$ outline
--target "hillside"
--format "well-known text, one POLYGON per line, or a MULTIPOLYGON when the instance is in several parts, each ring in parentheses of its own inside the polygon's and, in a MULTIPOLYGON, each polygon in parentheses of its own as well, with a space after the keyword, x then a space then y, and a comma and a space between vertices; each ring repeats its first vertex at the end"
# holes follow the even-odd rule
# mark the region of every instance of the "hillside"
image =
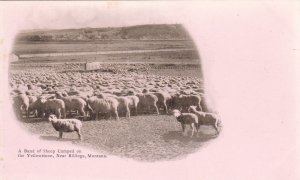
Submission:
POLYGON ((172 25, 164 24, 152 24, 150 25, 143 25, 124 27, 119 27, 111 28, 113 27, 103 28, 89 28, 75 29, 53 30, 48 29, 44 30, 34 30, 21 32, 17 37, 17 41, 34 41, 38 42, 53 41, 88 41, 111 40, 191 40, 188 34, 185 30, 182 25, 178 24, 170 24, 172 25))

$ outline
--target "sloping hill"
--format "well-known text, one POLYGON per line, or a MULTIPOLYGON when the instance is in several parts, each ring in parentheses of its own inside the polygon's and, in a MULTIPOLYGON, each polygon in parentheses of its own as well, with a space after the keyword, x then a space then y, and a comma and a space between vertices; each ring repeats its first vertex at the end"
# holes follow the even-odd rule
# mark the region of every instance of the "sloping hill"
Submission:
POLYGON ((111 28, 112 27, 104 28, 91 28, 75 29, 53 30, 45 29, 47 30, 34 30, 21 32, 17 37, 17 41, 82 41, 115 40, 125 40, 129 39, 134 40, 191 40, 188 34, 181 24, 152 24, 150 25, 142 25, 125 27, 121 27, 111 28))

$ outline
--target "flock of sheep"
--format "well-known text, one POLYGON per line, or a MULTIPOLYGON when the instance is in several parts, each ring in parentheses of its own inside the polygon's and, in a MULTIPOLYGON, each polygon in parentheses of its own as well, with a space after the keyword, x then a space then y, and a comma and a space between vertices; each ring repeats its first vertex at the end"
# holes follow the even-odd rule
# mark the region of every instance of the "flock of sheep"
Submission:
POLYGON ((118 74, 106 72, 56 72, 38 71, 34 69, 30 71, 11 71, 10 78, 11 97, 16 115, 19 119, 38 118, 47 118, 52 124, 55 129, 60 132, 59 137, 62 137, 63 132, 70 132, 77 131, 80 139, 82 138, 80 129, 84 120, 97 120, 112 117, 117 120, 122 116, 128 118, 133 115, 136 116, 146 114, 173 114, 182 126, 183 134, 185 131, 185 126, 190 125, 192 129, 192 137, 195 129, 197 132, 201 125, 212 125, 219 134, 219 119, 217 115, 206 112, 205 104, 203 100, 204 97, 201 78, 193 77, 165 76, 151 75, 143 75, 132 72, 118 74))

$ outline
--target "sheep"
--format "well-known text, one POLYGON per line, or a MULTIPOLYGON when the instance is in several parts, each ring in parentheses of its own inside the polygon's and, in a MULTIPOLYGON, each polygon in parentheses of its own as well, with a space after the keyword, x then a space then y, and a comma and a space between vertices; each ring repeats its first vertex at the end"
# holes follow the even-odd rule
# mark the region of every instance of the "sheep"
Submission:
POLYGON ((34 102, 38 99, 36 96, 30 95, 28 96, 29 100, 29 104, 33 103, 34 102))
POLYGON ((139 98, 137 96, 133 95, 128 95, 130 96, 125 96, 128 98, 129 102, 129 108, 134 110, 136 116, 138 114, 137 109, 139 101, 139 98))
POLYGON ((42 117, 44 109, 43 104, 41 101, 41 97, 37 98, 37 100, 31 103, 30 104, 28 109, 29 113, 33 111, 34 111, 34 116, 37 117, 42 117))
POLYGON ((201 97, 198 95, 190 95, 174 94, 172 100, 172 106, 176 108, 183 108, 181 109, 185 112, 187 112, 189 107, 192 106, 197 106, 197 108, 201 111, 202 111, 201 102, 201 97))
POLYGON ((95 96, 94 97, 90 97, 88 100, 88 106, 91 108, 92 112, 96 114, 96 120, 99 120, 99 113, 114 113, 116 120, 119 120, 118 109, 119 102, 116 99, 109 97, 102 99, 95 96))
POLYGON ((30 112, 34 111, 34 116, 36 117, 40 117, 41 113, 41 106, 42 106, 40 101, 38 101, 39 99, 38 97, 30 95, 28 95, 29 100, 29 104, 28 113, 30 116, 30 112))
POLYGON ((139 108, 143 109, 144 108, 148 108, 148 112, 150 113, 151 109, 151 107, 154 107, 156 111, 157 115, 159 115, 159 111, 157 105, 158 97, 153 94, 140 94, 140 93, 136 95, 139 99, 139 103, 138 104, 139 108))
POLYGON ((86 101, 83 99, 79 97, 66 96, 66 97, 61 94, 63 93, 57 92, 56 93, 56 97, 59 99, 63 100, 65 104, 66 110, 67 112, 68 110, 71 116, 72 111, 71 113, 72 110, 77 111, 79 111, 80 115, 84 117, 86 117, 85 109, 87 105, 86 101))
POLYGON ((198 125, 198 129, 199 129, 201 125, 209 125, 214 126, 212 127, 216 130, 217 134, 219 134, 219 130, 218 126, 220 123, 219 117, 216 114, 204 112, 198 111, 196 110, 196 106, 190 106, 188 110, 188 112, 192 113, 198 116, 198 121, 199 119, 198 125))
POLYGON ((129 104, 131 100, 126 97, 122 96, 118 97, 115 97, 115 98, 119 103, 118 108, 118 112, 120 113, 124 112, 126 113, 126 117, 129 118, 130 118, 130 113, 129 104))
POLYGON ((26 118, 27 117, 29 116, 28 112, 29 104, 29 99, 27 95, 23 94, 20 94, 16 96, 13 99, 13 105, 18 116, 22 117, 22 110, 24 110, 26 114, 26 118))
POLYGON ((130 118, 130 111, 129 107, 130 99, 126 98, 128 97, 120 96, 116 96, 112 94, 99 93, 97 96, 98 98, 102 98, 104 99, 108 97, 116 99, 119 103, 118 108, 119 116, 121 113, 122 115, 124 111, 126 115, 124 115, 128 118, 130 118))
POLYGON ((82 136, 81 132, 82 122, 80 120, 76 119, 58 119, 55 115, 51 114, 48 119, 50 123, 51 123, 55 130, 59 132, 59 138, 61 139, 63 135, 63 132, 72 132, 76 131, 78 135, 78 137, 81 141, 83 139, 82 136))
POLYGON ((193 135, 196 128, 197 134, 198 132, 198 118, 195 114, 191 113, 181 113, 179 110, 175 109, 172 111, 172 114, 176 117, 177 121, 181 123, 182 129, 182 133, 184 136, 185 132, 185 128, 187 124, 189 124, 192 130, 191 136, 189 137, 193 137, 193 135))
POLYGON ((168 112, 168 108, 167 103, 168 102, 171 100, 171 95, 169 93, 161 91, 156 92, 152 93, 152 94, 156 95, 158 99, 157 104, 157 105, 162 106, 163 106, 163 107, 165 111, 166 114, 168 112))
POLYGON ((45 97, 41 97, 40 101, 42 106, 41 105, 43 113, 45 112, 47 115, 50 112, 54 113, 60 119, 61 117, 65 118, 66 117, 65 110, 65 104, 63 100, 59 99, 46 99, 45 97))

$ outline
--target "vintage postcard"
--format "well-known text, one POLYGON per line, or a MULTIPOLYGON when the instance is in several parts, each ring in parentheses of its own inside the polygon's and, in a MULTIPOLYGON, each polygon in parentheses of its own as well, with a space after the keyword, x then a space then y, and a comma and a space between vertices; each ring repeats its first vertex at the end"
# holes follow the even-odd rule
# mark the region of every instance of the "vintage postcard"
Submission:
POLYGON ((298 23, 300 2, 264 1, 259 2, 241 1, 187 1, 117 1, 99 2, 95 1, 77 2, 21 2, 0 2, 0 44, 1 86, 0 106, 1 110, 0 131, 0 179, 6 180, 73 179, 131 179, 246 180, 295 180, 300 178, 299 159, 299 68, 299 27, 298 23))

